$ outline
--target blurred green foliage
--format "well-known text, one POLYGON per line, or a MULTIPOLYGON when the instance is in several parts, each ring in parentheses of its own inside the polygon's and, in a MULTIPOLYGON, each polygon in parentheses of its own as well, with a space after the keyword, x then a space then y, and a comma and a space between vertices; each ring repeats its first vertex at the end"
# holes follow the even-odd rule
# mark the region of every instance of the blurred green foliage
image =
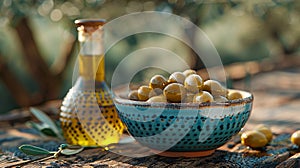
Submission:
MULTIPOLYGON (((50 68, 64 46, 64 41, 67 36, 72 35, 76 36, 76 29, 74 28, 73 21, 78 18, 104 18, 108 21, 129 13, 147 11, 160 11, 174 13, 190 20, 201 28, 207 35, 215 46, 219 53, 224 64, 228 64, 245 61, 269 59, 278 59, 283 56, 295 55, 299 54, 300 42, 300 1, 294 0, 264 0, 260 1, 222 0, 167 0, 169 1, 156 0, 152 1, 148 0, 135 1, 127 0, 72 0, 68 1, 58 0, 4 0, 0 2, 0 53, 12 70, 20 80, 20 84, 25 86, 32 93, 39 91, 35 82, 30 75, 24 63, 20 47, 20 43, 17 39, 14 27, 21 17, 25 17, 30 19, 30 25, 34 33, 34 37, 41 52, 50 68)), ((122 53, 122 51, 137 49, 151 42, 151 37, 141 38, 138 36, 131 36, 121 41, 107 53, 106 61, 107 81, 109 82, 114 69, 117 65, 127 53, 122 53)), ((0 84, 0 113, 18 107, 13 98, 7 90, 5 86, 0 84)), ((71 86, 72 72, 75 60, 77 55, 75 54, 68 64, 59 98, 63 97, 71 86)), ((169 38, 161 37, 161 43, 157 44, 162 47, 167 47, 168 40, 174 45, 173 48, 185 52, 186 60, 189 60, 189 52, 185 46, 180 45, 169 38)))

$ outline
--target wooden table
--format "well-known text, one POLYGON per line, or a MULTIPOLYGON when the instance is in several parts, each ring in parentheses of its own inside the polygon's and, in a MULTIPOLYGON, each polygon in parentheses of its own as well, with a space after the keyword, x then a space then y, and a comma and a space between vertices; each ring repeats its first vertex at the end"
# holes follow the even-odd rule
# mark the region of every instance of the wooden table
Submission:
MULTIPOLYGON (((54 139, 43 138, 31 133, 25 133, 31 131, 28 129, 24 129, 24 126, 20 125, 10 128, 5 131, 2 128, 1 142, 0 167, 12 167, 16 166, 31 167, 90 167, 276 167, 280 168, 293 167, 300 167, 300 149, 289 142, 290 134, 288 133, 276 134, 273 140, 265 149, 259 150, 252 150, 240 144, 239 135, 235 136, 231 141, 217 150, 213 155, 199 158, 171 158, 155 155, 143 157, 135 157, 124 156, 99 148, 94 148, 86 149, 82 152, 78 154, 70 156, 64 156, 62 155, 57 158, 47 158, 29 157, 16 150, 21 144, 28 143, 46 148, 50 150, 56 150, 61 142, 54 139)), ((133 146, 129 148, 125 148, 121 145, 117 146, 119 151, 129 151, 137 153, 143 152, 147 152, 147 149, 139 148, 138 149, 133 146)))
MULTIPOLYGON (((280 167, 284 168, 289 167, 300 167, 300 149, 296 146, 291 144, 289 139, 292 132, 296 130, 300 129, 300 76, 297 74, 289 73, 285 71, 280 71, 258 75, 254 77, 250 83, 240 82, 235 83, 234 87, 236 88, 249 90, 254 93, 254 105, 252 113, 249 120, 243 130, 251 129, 258 124, 266 124, 270 126, 274 135, 273 141, 263 150, 252 150, 240 144, 239 135, 235 136, 232 140, 217 150, 213 155, 200 158, 171 158, 155 155, 145 157, 135 158, 121 155, 99 148, 86 149, 82 152, 78 154, 70 156, 60 156, 56 159, 52 158, 40 159, 36 157, 29 157, 22 154, 16 149, 20 145, 26 143, 52 148, 51 150, 56 150, 60 143, 59 141, 40 136, 30 128, 26 127, 24 123, 32 118, 27 110, 15 110, 5 116, 0 116, 0 167, 18 166, 27 167, 270 167, 280 167)), ((58 107, 61 101, 53 101, 39 108, 46 111, 55 118, 58 116, 58 107)), ((131 148, 127 149, 117 146, 122 150, 132 150, 137 152, 145 149, 139 149, 131 148)))

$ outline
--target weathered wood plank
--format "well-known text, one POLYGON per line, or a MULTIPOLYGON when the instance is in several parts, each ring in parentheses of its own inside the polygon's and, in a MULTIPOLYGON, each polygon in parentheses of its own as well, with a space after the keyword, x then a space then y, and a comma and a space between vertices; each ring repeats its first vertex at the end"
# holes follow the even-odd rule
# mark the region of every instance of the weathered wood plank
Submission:
POLYGON ((296 153, 296 154, 282 162, 278 165, 277 164, 276 168, 299 168, 300 166, 300 153, 296 153))
MULTIPOLYGON (((270 145, 268 145, 266 149, 262 151, 253 150, 249 149, 238 143, 230 150, 218 150, 211 156, 199 158, 169 158, 155 155, 138 158, 134 158, 126 156, 122 156, 105 150, 100 148, 96 148, 86 149, 82 152, 74 156, 61 156, 57 159, 40 160, 37 162, 30 162, 26 163, 25 167, 53 166, 68 167, 80 167, 84 166, 101 167, 176 167, 244 167, 265 166, 274 167, 278 165, 278 167, 288 167, 299 166, 299 158, 300 160, 299 148, 290 145, 289 138, 290 134, 281 134, 276 137, 270 145)), ((7 152, 9 155, 10 150, 26 142, 29 142, 28 139, 11 139, 9 143, 1 143, 1 150, 7 152)), ((20 155, 17 150, 9 156, 17 159, 13 160, 7 160, 0 164, 2 166, 12 166, 22 162, 22 160, 15 157, 15 156, 24 157, 24 155, 20 155)), ((56 143, 58 147, 59 142, 48 139, 44 139, 41 141, 31 141, 32 144, 39 145, 42 143, 52 145, 56 143)), ((1 153, 4 157, 5 152, 1 153)), ((131 151, 135 149, 127 149, 131 151)), ((223 149, 227 148, 225 145, 223 149)))
MULTIPOLYGON (((35 162, 31 161, 26 163, 25 167, 55 166, 66 167, 120 167, 253 167, 257 166, 272 167, 288 167, 299 166, 300 155, 300 151, 299 147, 293 146, 289 140, 291 133, 286 133, 282 134, 275 134, 273 141, 263 150, 253 150, 241 145, 239 135, 233 137, 231 141, 217 150, 213 155, 200 158, 171 158, 155 155, 144 157, 135 158, 135 157, 124 156, 99 148, 94 148, 86 149, 82 152, 73 156, 61 156, 57 159, 49 159, 42 161, 40 160, 35 162)), ((23 154, 16 148, 22 144, 27 143, 48 148, 50 150, 56 150, 61 142, 54 139, 37 136, 33 130, 24 127, 24 125, 17 125, 12 128, 7 127, 4 129, 0 129, 0 145, 2 159, 0 163, 0 167, 17 165, 22 163, 25 159, 38 159, 35 157, 29 157, 23 154)), ((112 146, 116 152, 117 148, 119 152, 130 152, 134 153, 145 152, 149 152, 149 149, 145 148, 136 148, 133 143, 131 147, 130 144, 125 145, 121 144, 121 145, 112 146)))
POLYGON ((299 166, 299 158, 300 160, 299 148, 289 145, 287 138, 289 134, 284 134, 276 137, 272 143, 263 151, 252 150, 247 148, 240 144, 238 144, 234 147, 234 151, 217 150, 213 155, 200 158, 171 158, 154 155, 145 157, 135 158, 120 155, 98 148, 87 149, 80 153, 74 156, 61 156, 57 159, 48 159, 44 161, 26 163, 25 167, 53 166, 68 167, 144 167, 253 167, 257 166, 264 167, 288 167, 299 166), (298 153, 293 155, 292 154, 298 152, 298 153))

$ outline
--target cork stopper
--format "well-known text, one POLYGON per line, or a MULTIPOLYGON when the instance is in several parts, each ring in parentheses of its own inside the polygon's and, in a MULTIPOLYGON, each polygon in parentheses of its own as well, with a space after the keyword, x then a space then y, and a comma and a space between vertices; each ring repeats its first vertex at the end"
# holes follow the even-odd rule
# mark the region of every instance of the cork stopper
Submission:
POLYGON ((85 26, 103 26, 105 24, 105 20, 103 19, 77 19, 79 20, 75 20, 75 23, 77 27, 82 26, 82 25, 85 26))
POLYGON ((77 27, 78 31, 83 31, 87 33, 91 33, 103 26, 105 24, 105 20, 103 19, 77 19, 79 20, 75 20, 75 22, 74 22, 77 27))

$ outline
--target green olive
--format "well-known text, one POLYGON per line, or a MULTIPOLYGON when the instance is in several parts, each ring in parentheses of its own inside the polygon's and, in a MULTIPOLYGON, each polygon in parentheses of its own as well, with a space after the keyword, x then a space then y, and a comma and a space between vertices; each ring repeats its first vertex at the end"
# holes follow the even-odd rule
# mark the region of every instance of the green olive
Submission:
POLYGON ((156 102, 167 102, 167 100, 165 96, 163 95, 158 95, 160 96, 155 96, 148 99, 147 102, 151 103, 156 102))
POLYGON ((199 103, 208 102, 212 102, 214 101, 213 97, 210 93, 206 91, 202 91, 202 92, 195 94, 193 100, 194 103, 199 103))
POLYGON ((138 95, 138 91, 137 90, 133 90, 129 92, 128 97, 130 100, 139 100, 138 95))
POLYGON ((295 132, 294 132, 291 137, 291 141, 292 143, 297 145, 300 146, 300 130, 299 130, 295 132))
POLYGON ((223 103, 228 101, 228 99, 226 97, 222 96, 214 96, 214 101, 217 102, 223 103))
POLYGON ((268 141, 269 142, 273 141, 272 140, 273 135, 271 129, 270 131, 270 127, 269 129, 266 125, 260 124, 262 125, 257 125, 259 126, 255 127, 255 130, 260 132, 264 134, 268 141))
POLYGON ((190 92, 195 93, 200 92, 198 91, 202 90, 203 82, 202 78, 198 75, 196 74, 192 74, 187 77, 186 78, 184 82, 184 85, 186 89, 190 92))
POLYGON ((265 147, 263 146, 267 145, 268 141, 265 135, 262 133, 258 131, 254 130, 250 131, 248 131, 243 133, 241 136, 241 143, 246 146, 253 147, 251 148, 256 148, 265 147))
POLYGON ((162 75, 155 75, 150 79, 149 86, 150 88, 155 89, 155 88, 164 89, 165 85, 167 81, 162 75))
POLYGON ((163 91, 164 96, 166 97, 169 102, 180 102, 184 99, 186 95, 186 91, 183 85, 179 83, 172 83, 168 85, 167 85, 163 91))
POLYGON ((197 72, 196 71, 191 69, 188 69, 184 71, 183 74, 187 77, 192 74, 197 74, 197 72))
POLYGON ((149 94, 149 98, 160 95, 163 93, 163 90, 159 88, 155 88, 151 90, 149 94))
POLYGON ((152 90, 152 88, 150 88, 147 86, 140 86, 138 90, 138 96, 139 100, 144 101, 148 100, 149 98, 149 96, 152 90))
POLYGON ((188 93, 185 98, 184 101, 184 103, 193 103, 194 94, 188 93))
POLYGON ((228 96, 229 101, 230 100, 242 99, 243 98, 241 94, 242 93, 236 92, 229 92, 227 98, 228 96))
POLYGON ((185 75, 181 72, 175 72, 173 73, 169 76, 168 83, 178 83, 183 84, 185 79, 185 75))
POLYGON ((221 85, 218 81, 214 80, 208 80, 204 82, 203 86, 203 90, 206 91, 210 92, 212 95, 217 96, 221 95, 222 96, 226 96, 227 94, 227 89, 221 85))

